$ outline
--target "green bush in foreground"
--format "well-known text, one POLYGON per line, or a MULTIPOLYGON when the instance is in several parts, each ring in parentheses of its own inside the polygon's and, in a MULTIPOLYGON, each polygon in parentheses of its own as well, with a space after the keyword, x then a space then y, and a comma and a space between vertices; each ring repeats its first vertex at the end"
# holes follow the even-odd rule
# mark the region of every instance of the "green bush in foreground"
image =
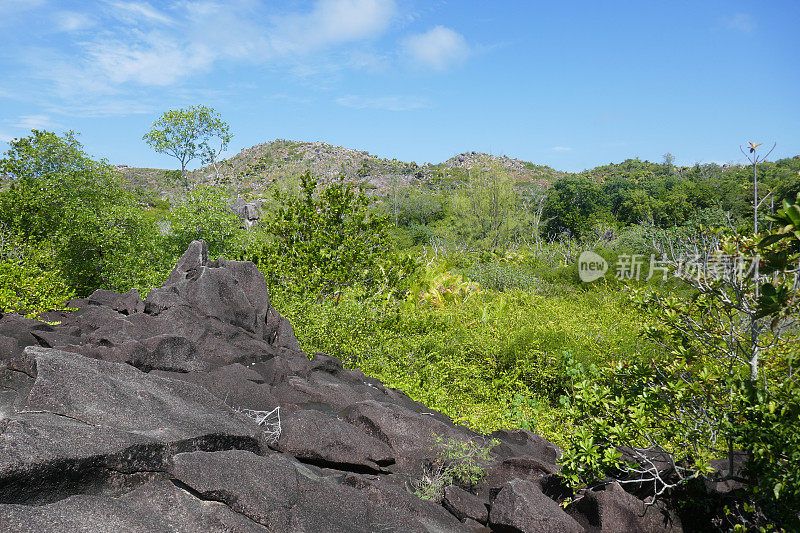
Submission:
POLYGON ((63 308, 64 303, 76 295, 64 278, 62 273, 49 265, 49 256, 53 252, 43 245, 38 251, 25 246, 6 234, 0 233, 0 295, 0 312, 13 312, 22 314, 32 318, 41 312, 63 308))
POLYGON ((59 271, 68 287, 79 295, 86 295, 99 288, 125 291, 132 287, 146 289, 158 281, 162 270, 167 269, 156 227, 144 217, 136 195, 124 187, 119 173, 105 161, 96 161, 87 156, 71 131, 60 137, 48 131, 33 130, 31 136, 11 141, 10 148, 0 160, 0 173, 5 173, 10 179, 0 194, 0 225, 5 233, 26 250, 36 251, 36 263, 40 268, 59 271), (51 252, 44 265, 45 256, 37 252, 45 249, 51 252))
POLYGON ((694 291, 691 295, 643 293, 633 295, 642 314, 651 318, 644 334, 665 349, 662 356, 576 372, 580 377, 564 403, 574 424, 581 428, 571 436, 562 461, 562 473, 575 485, 592 484, 610 476, 625 482, 645 482, 653 499, 680 489, 711 471, 710 460, 729 458, 735 450, 747 454, 744 472, 735 474, 736 480, 744 483, 753 505, 728 519, 742 527, 796 528, 800 523, 800 451, 800 381, 795 370, 800 358, 797 348, 798 332, 793 312, 800 297, 797 279, 800 250, 800 209, 788 203, 773 218, 782 224, 776 233, 766 236, 727 235, 709 231, 687 241, 669 240, 669 250, 700 250, 694 271, 667 255, 663 256, 678 277, 694 291), (658 464, 672 465, 668 476, 658 464), (628 450, 624 459, 619 451, 628 450))
POLYGON ((480 442, 474 439, 464 441, 456 439, 445 439, 442 435, 433 434, 438 457, 430 464, 425 466, 422 478, 414 482, 415 494, 422 499, 437 501, 441 501, 445 487, 452 484, 456 484, 467 490, 472 490, 480 482, 484 475, 484 466, 491 461, 490 453, 493 447, 499 444, 497 438, 487 442, 480 442))
POLYGON ((201 185, 188 192, 181 202, 169 212, 170 231, 167 240, 170 251, 177 258, 182 254, 193 240, 204 239, 208 245, 210 257, 216 257, 221 255, 236 256, 235 245, 245 232, 238 217, 230 208, 230 196, 227 191, 220 187, 201 185))
POLYGON ((317 182, 307 172, 301 179, 299 197, 276 191, 277 210, 271 214, 265 228, 271 239, 262 250, 258 260, 271 286, 282 292, 312 296, 335 293, 351 286, 358 285, 374 290, 396 283, 405 263, 395 264, 388 260, 390 248, 388 238, 389 218, 369 208, 371 201, 360 191, 355 190, 351 184, 335 183, 317 189, 317 182))

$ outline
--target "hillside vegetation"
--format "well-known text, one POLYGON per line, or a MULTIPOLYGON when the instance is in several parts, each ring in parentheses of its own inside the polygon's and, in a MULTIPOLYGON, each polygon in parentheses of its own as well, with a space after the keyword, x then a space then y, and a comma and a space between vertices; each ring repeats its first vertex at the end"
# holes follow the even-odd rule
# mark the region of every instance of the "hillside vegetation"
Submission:
MULTIPOLYGON (((264 192, 274 181, 282 181, 288 176, 298 176, 307 172, 324 182, 342 178, 379 193, 386 193, 391 187, 434 182, 449 174, 457 175, 479 167, 488 159, 496 162, 519 181, 546 185, 565 174, 549 167, 506 157, 473 152, 462 153, 438 164, 407 162, 391 159, 380 158, 365 151, 335 146, 322 142, 303 142, 277 139, 272 142, 254 145, 219 163, 220 180, 211 165, 190 173, 190 179, 199 183, 224 182, 244 194, 264 192)), ((176 172, 124 166, 119 169, 135 186, 166 190, 179 186, 176 172)))
POLYGON ((687 167, 631 159, 579 173, 565 173, 509 158, 464 153, 436 166, 402 163, 320 143, 274 142, 253 147, 219 164, 220 173, 205 168, 191 173, 187 190, 172 171, 115 167, 88 157, 73 136, 37 132, 14 143, 0 164, 7 178, 0 193, 0 308, 33 316, 98 289, 147 291, 163 282, 176 260, 192 241, 203 238, 211 256, 254 261, 266 278, 273 305, 293 323, 305 352, 323 351, 483 433, 500 428, 526 427, 565 447, 560 479, 573 490, 614 479, 637 484, 648 499, 668 499, 703 530, 760 527, 790 530, 797 525, 800 495, 800 401, 798 330, 800 231, 800 158, 759 164, 758 232, 753 232, 753 167, 704 164, 687 167), (230 208, 235 198, 263 198, 261 222, 247 230, 230 208), (607 262, 608 271, 595 282, 582 281, 581 253, 591 251, 607 262), (709 491, 703 477, 727 473, 743 484, 741 489, 724 493, 709 491), (747 453, 747 470, 729 468, 732 449, 747 453))

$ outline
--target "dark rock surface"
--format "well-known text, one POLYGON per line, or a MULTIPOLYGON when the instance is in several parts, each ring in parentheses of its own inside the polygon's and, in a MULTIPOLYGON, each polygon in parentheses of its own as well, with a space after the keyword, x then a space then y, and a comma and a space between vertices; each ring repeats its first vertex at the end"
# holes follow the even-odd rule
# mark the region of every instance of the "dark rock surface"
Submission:
POLYGON ((494 531, 513 532, 521 531, 526 533, 558 531, 565 533, 585 531, 583 527, 560 508, 559 504, 549 498, 533 483, 527 480, 515 479, 505 485, 491 504, 491 510, 489 518, 489 524, 494 531))
POLYGON ((484 438, 358 371, 345 370, 336 358, 317 353, 311 360, 301 351, 290 324, 272 307, 263 277, 252 263, 209 259, 206 244, 195 241, 180 260, 163 287, 152 290, 144 303, 134 290, 123 295, 104 290, 69 303, 76 311, 46 314, 48 324, 14 315, 0 316, 0 531, 116 531, 435 532, 488 531, 486 524, 498 531, 577 531, 601 527, 640 500, 626 493, 588 495, 571 506, 572 519, 556 502, 557 470, 558 448, 531 432, 520 430, 495 432, 500 444, 493 449, 485 477, 472 494, 449 486, 442 505, 416 497, 412 488, 425 466, 437 458, 434 434, 460 440, 484 438))
POLYGON ((458 487, 452 485, 445 488, 442 502, 443 506, 461 521, 465 521, 469 519, 473 520, 481 524, 486 524, 488 520, 488 504, 483 499, 464 490, 458 487))
POLYGON ((670 531, 682 531, 681 522, 676 516, 657 505, 645 506, 643 502, 623 489, 618 482, 602 486, 599 490, 589 490, 582 497, 567 507, 567 513, 583 526, 587 531, 598 532, 638 531, 644 533, 670 531))
POLYGON ((50 504, 40 506, 22 505, 0 505, 0 523, 5 531, 19 532, 86 533, 130 532, 167 533, 181 532, 192 533, 203 533, 213 531, 240 532, 264 532, 264 527, 241 514, 234 512, 223 503, 201 499, 166 480, 157 480, 115 497, 84 494, 72 496, 50 504))
POLYGON ((281 437, 276 447, 280 451, 289 453, 301 461, 321 466, 346 470, 378 473, 382 471, 382 467, 395 463, 394 452, 388 445, 368 435, 357 427, 317 410, 299 410, 282 420, 281 437))
POLYGON ((516 479, 524 479, 533 482, 537 482, 546 476, 555 473, 558 469, 554 463, 545 463, 533 456, 516 456, 500 460, 486 468, 485 475, 484 485, 490 496, 494 496, 510 481, 516 479))

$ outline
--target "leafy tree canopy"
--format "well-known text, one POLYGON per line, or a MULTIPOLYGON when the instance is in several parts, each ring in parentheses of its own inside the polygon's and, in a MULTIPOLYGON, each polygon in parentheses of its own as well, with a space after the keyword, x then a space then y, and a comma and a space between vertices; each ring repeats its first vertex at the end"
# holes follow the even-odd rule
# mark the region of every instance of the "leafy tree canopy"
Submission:
POLYGON ((265 250, 268 263, 263 270, 273 283, 291 292, 314 294, 332 293, 356 284, 376 288, 386 279, 387 270, 380 268, 389 251, 387 232, 391 224, 387 216, 369 208, 371 201, 360 191, 356 191, 350 184, 334 183, 317 191, 317 182, 308 173, 302 176, 299 196, 290 196, 280 192, 275 193, 279 206, 266 227, 273 239, 265 250))
POLYGON ((154 122, 151 130, 143 136, 143 140, 159 153, 163 153, 176 158, 181 166, 181 173, 184 183, 184 187, 188 187, 186 176, 186 166, 193 160, 199 158, 205 163, 215 163, 220 152, 224 151, 232 138, 228 124, 224 122, 214 109, 203 106, 192 106, 186 109, 170 110, 164 113, 158 120, 154 122))
POLYGON ((0 161, 0 169, 12 178, 10 183, 0 194, 0 227, 21 245, 40 251, 49 250, 48 254, 36 253, 29 256, 39 258, 35 267, 56 269, 62 272, 69 287, 80 295, 87 294, 98 288, 123 289, 149 286, 157 276, 154 270, 159 263, 156 228, 144 219, 136 195, 125 187, 117 171, 105 161, 95 161, 85 154, 72 131, 59 136, 51 132, 33 130, 30 136, 12 141, 11 146, 0 161), (42 256, 49 257, 49 265, 41 263, 42 256))
POLYGON ((551 187, 544 207, 543 218, 547 220, 545 224, 545 233, 555 235, 567 231, 572 235, 582 235, 598 222, 610 218, 599 186, 587 177, 583 176, 570 176, 559 180, 551 187))

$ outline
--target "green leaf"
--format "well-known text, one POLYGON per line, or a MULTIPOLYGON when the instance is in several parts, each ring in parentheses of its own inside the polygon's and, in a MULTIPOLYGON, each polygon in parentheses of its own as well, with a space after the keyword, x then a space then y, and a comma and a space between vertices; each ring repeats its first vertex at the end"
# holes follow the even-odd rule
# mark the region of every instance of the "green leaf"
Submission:
POLYGON ((800 226, 800 206, 793 204, 794 205, 787 206, 784 211, 789 218, 796 227, 800 226))
POLYGON ((785 234, 772 234, 765 237, 759 242, 758 247, 763 249, 787 237, 785 234))

